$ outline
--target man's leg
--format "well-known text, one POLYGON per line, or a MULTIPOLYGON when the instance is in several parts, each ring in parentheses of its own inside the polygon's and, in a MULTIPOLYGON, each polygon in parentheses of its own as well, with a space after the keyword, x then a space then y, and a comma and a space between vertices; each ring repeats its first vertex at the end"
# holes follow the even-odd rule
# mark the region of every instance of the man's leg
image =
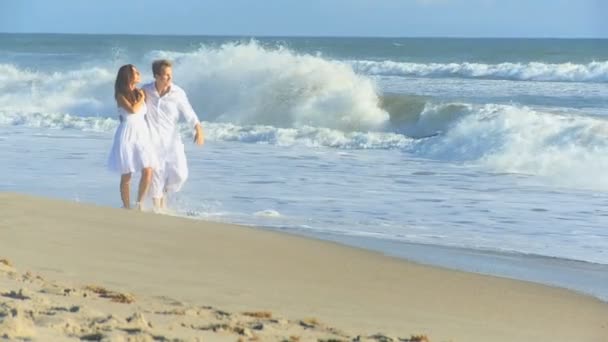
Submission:
POLYGON ((172 193, 179 192, 184 184, 188 178, 189 172, 187 164, 187 161, 184 149, 184 145, 180 144, 174 149, 172 157, 166 164, 165 173, 166 180, 165 187, 166 191, 172 193))
POLYGON ((161 210, 165 208, 165 200, 164 198, 165 194, 166 172, 166 167, 164 166, 158 169, 154 169, 152 177, 152 181, 150 187, 150 195, 151 193, 154 209, 156 211, 161 210))
POLYGON ((160 197, 153 198, 153 203, 155 210, 161 211, 165 209, 166 209, 166 194, 164 194, 160 197))

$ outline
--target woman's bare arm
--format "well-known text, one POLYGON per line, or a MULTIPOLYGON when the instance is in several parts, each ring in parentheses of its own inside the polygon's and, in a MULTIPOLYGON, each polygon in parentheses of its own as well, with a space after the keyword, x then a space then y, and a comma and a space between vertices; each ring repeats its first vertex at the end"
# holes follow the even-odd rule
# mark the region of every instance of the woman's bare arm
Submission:
MULTIPOLYGON (((117 100, 118 105, 123 108, 128 112, 130 113, 134 113, 140 110, 144 103, 145 99, 145 93, 141 95, 137 102, 133 104, 126 99, 123 95, 118 95, 117 100)), ((140 89, 136 90, 142 93, 144 91, 140 89)))

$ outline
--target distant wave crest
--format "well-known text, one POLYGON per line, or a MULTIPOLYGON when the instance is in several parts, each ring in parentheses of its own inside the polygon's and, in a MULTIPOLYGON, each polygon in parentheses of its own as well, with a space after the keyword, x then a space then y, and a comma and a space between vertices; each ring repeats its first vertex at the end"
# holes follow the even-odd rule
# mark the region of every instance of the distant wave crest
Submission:
POLYGON ((372 75, 399 76, 424 77, 452 77, 498 79, 530 81, 590 82, 608 82, 608 61, 599 61, 586 64, 563 63, 559 64, 551 64, 538 62, 522 63, 506 63, 494 64, 472 63, 449 63, 445 64, 437 63, 412 63, 389 61, 372 61, 361 60, 348 62, 357 72, 372 75))

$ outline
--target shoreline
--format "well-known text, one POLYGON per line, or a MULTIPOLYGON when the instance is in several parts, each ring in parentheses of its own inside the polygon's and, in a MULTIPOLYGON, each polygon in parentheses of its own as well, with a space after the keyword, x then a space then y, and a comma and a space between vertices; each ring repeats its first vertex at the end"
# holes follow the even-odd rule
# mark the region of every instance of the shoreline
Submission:
MULTIPOLYGON (((608 305, 595 298, 564 289, 520 281, 423 265, 359 248, 262 229, 150 214, 15 194, 0 193, 0 257, 12 260, 20 270, 27 270, 49 279, 81 285, 95 284, 122 292, 134 293, 138 298, 169 297, 190 305, 217 307, 230 312, 266 310, 292 321, 312 317, 355 336, 368 336, 378 332, 392 336, 406 337, 415 334, 426 334, 431 341, 511 341, 531 339, 546 341, 604 341, 608 333, 608 305)), ((5 296, 0 302, 14 300, 5 296)))
POLYGON ((331 241, 344 245, 377 252, 385 255, 428 266, 492 276, 528 282, 565 289, 596 298, 608 304, 608 288, 600 284, 608 284, 608 265, 592 263, 585 261, 546 256, 473 249, 451 246, 434 245, 411 242, 391 240, 367 236, 363 237, 336 234, 321 232, 309 232, 267 228, 276 231, 298 235, 323 241, 331 241))

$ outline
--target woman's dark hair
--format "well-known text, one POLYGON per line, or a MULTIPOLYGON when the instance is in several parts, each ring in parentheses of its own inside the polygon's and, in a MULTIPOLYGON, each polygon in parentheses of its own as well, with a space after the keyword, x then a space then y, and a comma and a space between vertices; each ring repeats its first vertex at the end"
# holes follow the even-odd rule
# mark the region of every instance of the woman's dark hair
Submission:
POLYGON ((124 96, 126 100, 133 104, 134 104, 139 100, 142 95, 135 89, 130 89, 129 87, 132 83, 135 77, 134 74, 135 66, 131 64, 127 64, 120 67, 116 78, 115 85, 115 100, 120 95, 124 96))

